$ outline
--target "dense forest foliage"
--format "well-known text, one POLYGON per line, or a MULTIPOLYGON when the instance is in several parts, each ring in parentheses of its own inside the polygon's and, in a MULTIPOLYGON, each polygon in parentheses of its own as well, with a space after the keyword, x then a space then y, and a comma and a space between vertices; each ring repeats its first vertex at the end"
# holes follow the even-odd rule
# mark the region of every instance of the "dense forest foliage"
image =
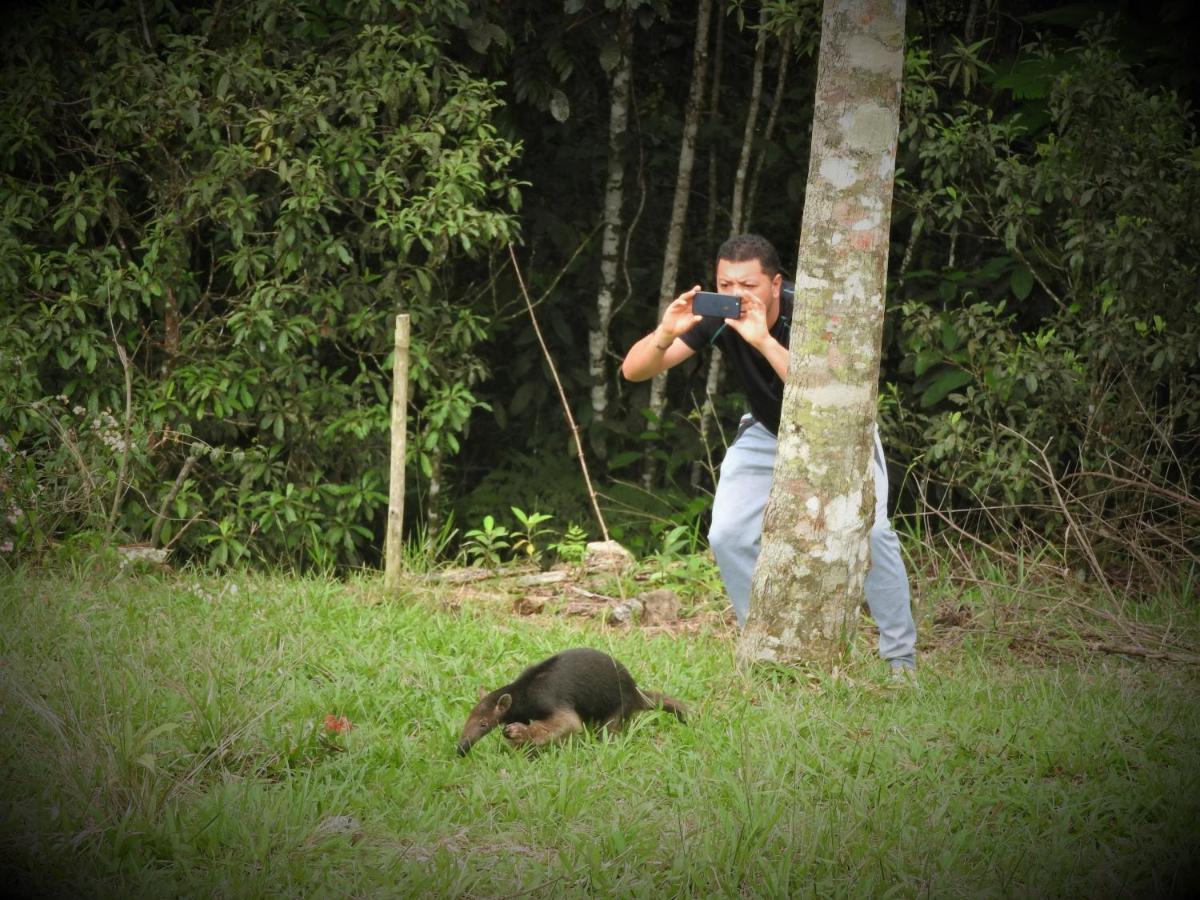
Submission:
MULTIPOLYGON (((408 525, 416 549, 450 553, 480 523, 597 533, 569 431, 521 289, 524 283, 584 436, 585 451, 613 534, 637 550, 701 539, 714 469, 741 403, 737 387, 703 356, 670 376, 661 399, 621 381, 616 367, 627 346, 654 326, 663 297, 711 278, 714 247, 732 231, 760 231, 795 261, 806 176, 820 5, 808 0, 413 2, 406 0, 226 0, 208 4, 93 0, 29 8, 4 22, 0 86, 0 384, 0 540, 9 559, 84 532, 170 546, 177 557, 223 564, 249 559, 305 566, 378 564, 386 509, 392 317, 413 316, 408 525)), ((911 2, 879 409, 899 507, 917 527, 969 533, 999 548, 1039 534, 1109 583, 1149 587, 1200 562, 1200 154, 1192 105, 1199 84, 1189 63, 1197 16, 1188 3, 1055 5, 997 0, 911 2)))

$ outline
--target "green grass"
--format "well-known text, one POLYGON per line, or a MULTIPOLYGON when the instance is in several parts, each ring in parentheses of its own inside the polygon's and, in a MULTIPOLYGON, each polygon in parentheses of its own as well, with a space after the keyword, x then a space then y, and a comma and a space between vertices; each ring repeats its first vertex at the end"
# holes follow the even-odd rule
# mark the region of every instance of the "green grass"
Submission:
POLYGON ((429 599, 383 599, 378 582, 249 576, 54 575, 27 571, 0 580, 1 809, 6 883, 33 896, 767 896, 1164 896, 1185 893, 1200 872, 1194 854, 1200 811, 1200 717, 1195 670, 1106 656, 1048 663, 1014 657, 1004 641, 980 633, 923 655, 918 687, 889 686, 864 634, 854 660, 836 676, 736 672, 730 635, 650 636, 548 617, 518 619, 492 609, 447 610, 429 599), (528 664, 568 645, 607 648, 628 665, 641 685, 677 695, 696 711, 687 726, 662 713, 643 714, 618 738, 579 738, 530 760, 491 734, 462 760, 454 752, 458 731, 480 688, 499 686, 528 664), (354 730, 336 737, 321 727, 327 714, 348 717, 354 730))

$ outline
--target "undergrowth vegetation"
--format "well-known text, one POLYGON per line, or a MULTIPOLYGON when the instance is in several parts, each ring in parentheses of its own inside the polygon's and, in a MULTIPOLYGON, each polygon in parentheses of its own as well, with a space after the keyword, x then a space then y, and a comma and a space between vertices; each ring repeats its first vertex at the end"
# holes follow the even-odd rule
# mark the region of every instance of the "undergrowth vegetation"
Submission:
POLYGON ((37 896, 795 896, 1181 896, 1200 874, 1192 852, 1200 801, 1200 709, 1195 705, 1197 610, 1177 598, 1116 616, 1061 587, 1053 592, 1023 571, 970 569, 974 584, 964 584, 952 559, 915 558, 939 617, 923 629, 919 682, 905 687, 888 682, 865 629, 849 662, 835 673, 734 668, 732 632, 720 623, 686 636, 613 628, 555 617, 515 618, 506 606, 473 602, 433 579, 412 577, 398 596, 385 596, 376 577, 345 581, 243 574, 134 573, 81 553, 59 571, 20 570, 0 578, 0 703, 6 714, 0 741, 0 848, 10 889, 37 896), (668 691, 694 710, 686 726, 661 713, 644 713, 619 737, 580 737, 530 760, 491 735, 463 760, 454 754, 456 736, 480 688, 496 688, 532 662, 570 645, 599 646, 623 660, 643 687, 668 691), (1127 640, 1129 628, 1175 641, 1174 657, 1096 645, 1127 640))

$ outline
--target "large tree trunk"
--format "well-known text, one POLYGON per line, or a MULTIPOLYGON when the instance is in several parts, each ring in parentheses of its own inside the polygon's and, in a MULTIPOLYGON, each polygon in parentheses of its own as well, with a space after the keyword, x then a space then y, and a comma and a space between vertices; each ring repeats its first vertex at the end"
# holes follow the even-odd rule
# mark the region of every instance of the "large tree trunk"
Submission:
MULTIPOLYGON (((698 6, 696 36, 693 51, 692 78, 687 101, 677 177, 664 257, 656 321, 661 318, 666 307, 676 296, 679 261, 683 240, 694 165, 696 138, 702 109, 707 65, 709 31, 713 0, 701 0, 698 6)), ((667 372, 652 378, 649 405, 654 415, 650 423, 650 429, 655 430, 665 411, 667 372)), ((655 473, 653 456, 648 456, 643 475, 644 485, 648 488, 652 485, 655 473)))
POLYGON ((608 368, 606 361, 609 334, 618 274, 624 192, 624 148, 628 117, 632 63, 632 10, 626 5, 621 14, 618 38, 620 54, 612 73, 608 158, 608 174, 604 207, 600 275, 601 286, 598 294, 596 326, 589 331, 589 370, 592 384, 591 397, 594 422, 602 423, 606 416, 608 401, 608 368))
POLYGON ((809 661, 828 666, 841 657, 854 633, 862 600, 874 503, 871 465, 904 43, 904 0, 825 0, 810 163, 799 254, 796 305, 790 337, 790 355, 774 478, 764 520, 762 548, 753 580, 750 614, 738 646, 739 660, 809 661))

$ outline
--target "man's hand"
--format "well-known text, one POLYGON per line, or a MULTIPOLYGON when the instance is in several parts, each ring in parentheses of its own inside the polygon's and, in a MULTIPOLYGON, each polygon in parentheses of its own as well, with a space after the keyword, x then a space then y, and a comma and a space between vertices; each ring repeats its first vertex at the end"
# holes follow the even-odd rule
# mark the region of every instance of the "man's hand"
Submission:
POLYGON ((741 300, 741 316, 737 319, 725 319, 726 323, 763 356, 782 380, 786 381, 789 361, 789 351, 769 333, 767 304, 755 294, 748 291, 740 291, 739 295, 741 300))
POLYGON ((643 381, 652 378, 693 355, 695 351, 684 343, 675 339, 692 327, 703 318, 692 311, 693 298, 700 289, 699 285, 681 294, 667 306, 660 323, 655 330, 634 344, 627 354, 622 364, 622 374, 631 381, 643 381))
POLYGON ((667 306, 660 324, 655 333, 659 346, 666 346, 677 337, 689 330, 703 318, 693 313, 692 305, 694 296, 702 288, 697 285, 681 294, 667 306))
POLYGON ((771 339, 767 322, 767 311, 765 303, 754 294, 742 291, 739 295, 741 302, 741 316, 736 319, 725 319, 726 323, 733 329, 749 344, 761 353, 765 353, 765 343, 771 339))

